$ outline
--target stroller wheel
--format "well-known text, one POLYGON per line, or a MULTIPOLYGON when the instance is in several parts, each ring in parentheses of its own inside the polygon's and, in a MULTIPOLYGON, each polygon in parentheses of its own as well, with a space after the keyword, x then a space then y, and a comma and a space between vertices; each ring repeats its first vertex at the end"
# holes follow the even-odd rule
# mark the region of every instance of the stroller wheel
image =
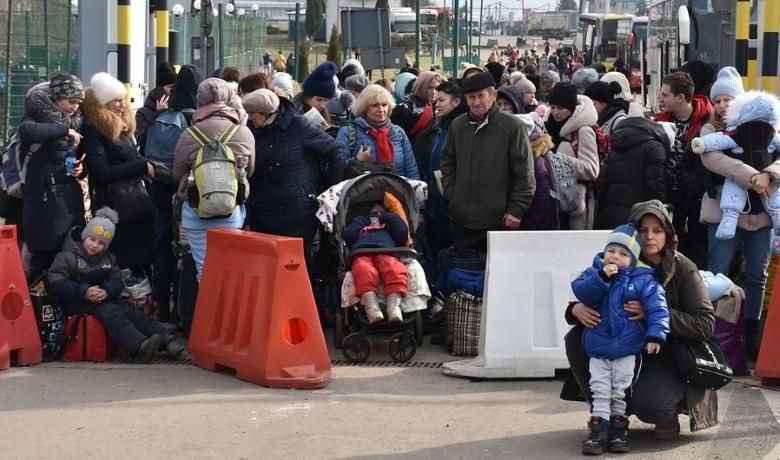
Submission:
POLYGON ((392 360, 399 363, 404 363, 412 359, 416 353, 417 349, 417 345, 415 337, 412 333, 404 331, 393 334, 388 343, 388 352, 392 360))
POLYGON ((365 333, 351 333, 344 338, 342 345, 342 352, 347 361, 354 364, 366 362, 372 350, 372 344, 365 333))
POLYGON ((337 349, 341 349, 344 339, 344 313, 341 311, 337 312, 335 319, 333 333, 334 347, 337 349))

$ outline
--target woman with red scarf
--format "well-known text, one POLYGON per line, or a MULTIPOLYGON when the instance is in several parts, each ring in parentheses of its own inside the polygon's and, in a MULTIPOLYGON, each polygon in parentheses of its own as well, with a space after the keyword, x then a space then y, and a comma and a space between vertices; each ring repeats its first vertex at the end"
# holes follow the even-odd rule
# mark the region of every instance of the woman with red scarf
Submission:
POLYGON ((413 84, 411 93, 407 94, 402 102, 401 102, 391 111, 391 119, 393 123, 399 126, 404 130, 411 141, 427 127, 433 117, 436 98, 436 87, 442 83, 442 78, 438 73, 431 71, 424 71, 419 74, 413 84))
POLYGON ((412 179, 419 179, 419 174, 412 147, 406 134, 402 128, 391 123, 389 116, 395 105, 391 94, 381 86, 373 84, 366 87, 355 102, 353 108, 356 118, 353 124, 340 128, 337 139, 341 146, 341 152, 351 171, 358 174, 368 171, 375 172, 391 172, 412 179))

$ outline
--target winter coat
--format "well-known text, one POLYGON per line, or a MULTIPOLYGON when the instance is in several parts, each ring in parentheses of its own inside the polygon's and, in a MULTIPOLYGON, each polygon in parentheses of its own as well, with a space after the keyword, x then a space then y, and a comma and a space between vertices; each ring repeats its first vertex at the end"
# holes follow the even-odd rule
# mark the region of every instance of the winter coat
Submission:
MULTIPOLYGON (((410 139, 416 137, 412 133, 424 111, 433 109, 428 106, 427 101, 418 97, 415 94, 411 93, 405 96, 404 101, 397 105, 391 113, 390 119, 393 124, 401 127, 410 139)), ((422 130, 422 127, 418 127, 415 134, 422 130)))
POLYGON ((607 135, 612 136, 615 129, 619 123, 628 118, 626 111, 619 107, 614 105, 609 105, 599 116, 598 123, 602 131, 607 135))
MULTIPOLYGON (((340 144, 341 154, 349 166, 361 163, 355 157, 362 146, 369 147, 371 156, 370 163, 377 164, 377 155, 376 140, 367 133, 371 127, 367 120, 363 117, 359 117, 354 121, 355 137, 354 148, 350 150, 349 133, 351 127, 345 126, 339 129, 336 139, 340 144)), ((419 179, 420 176, 411 144, 404 130, 388 121, 390 128, 390 141, 393 151, 394 173, 412 179, 419 179)))
MULTIPOLYGON (((748 231, 752 231, 771 226, 772 222, 756 192, 750 189, 750 177, 761 172, 767 172, 772 178, 772 185, 775 186, 780 180, 780 161, 776 161, 760 171, 743 161, 745 158, 744 154, 733 154, 728 151, 713 151, 701 154, 701 160, 705 168, 711 172, 711 177, 716 193, 714 197, 705 192, 702 199, 700 221, 706 224, 719 224, 721 219, 720 196, 724 179, 728 177, 741 187, 748 191, 751 212, 740 213, 737 222, 737 227, 748 231)), ((701 130, 700 137, 715 132, 715 128, 708 122, 701 130)), ((731 103, 740 103, 736 98, 731 103)), ((729 104, 729 114, 733 107, 729 104)), ((734 109, 738 108, 735 104, 734 109)))
MULTIPOLYGON (((216 138, 231 126, 240 122, 242 115, 232 107, 233 102, 233 91, 225 81, 209 78, 210 84, 200 84, 197 97, 199 107, 193 116, 192 123, 210 139, 216 138)), ((247 178, 253 176, 255 157, 254 139, 248 127, 242 125, 227 144, 231 149, 236 159, 239 179, 244 185, 245 195, 242 199, 246 198, 250 192, 249 182, 247 178)), ((201 146, 191 135, 188 131, 184 131, 181 135, 177 144, 174 157, 173 176, 179 183, 177 195, 181 202, 187 199, 187 179, 201 146)))
POLYGON ((533 156, 526 131, 519 119, 513 115, 500 112, 495 103, 481 124, 473 120, 470 113, 462 115, 452 122, 441 156, 442 184, 449 206, 453 221, 459 225, 471 229, 495 228, 502 226, 504 213, 522 219, 532 202, 536 185, 533 173, 533 156))
POLYGON ((296 113, 293 104, 282 98, 276 120, 270 126, 258 128, 249 126, 254 137, 255 153, 255 171, 251 183, 252 192, 248 205, 248 222, 253 230, 262 230, 285 234, 285 227, 295 228, 305 225, 314 225, 314 216, 318 206, 316 198, 323 188, 341 182, 346 165, 340 153, 338 142, 296 113), (321 164, 327 172, 326 176, 327 184, 320 184, 321 164))
POLYGON ((616 128, 612 136, 612 150, 607 156, 602 167, 597 184, 598 213, 596 218, 595 229, 612 229, 629 221, 631 207, 636 203, 654 199, 664 202, 666 198, 666 163, 671 143, 663 129, 659 124, 643 118, 632 117, 624 120, 616 128))
POLYGON ((508 101, 512 104, 514 114, 526 113, 525 108, 522 103, 523 95, 517 87, 513 86, 502 86, 497 89, 498 96, 508 101))
MULTIPOLYGON (((129 109, 122 118, 110 111, 98 102, 91 90, 87 89, 83 106, 85 121, 83 148, 86 153, 86 165, 89 171, 90 185, 92 189, 92 209, 96 210, 106 205, 111 206, 107 199, 107 189, 109 185, 133 179, 141 181, 148 173, 147 161, 139 154, 132 134, 134 130, 134 118, 129 109)), ((121 268, 134 268, 148 266, 151 262, 154 214, 150 213, 146 218, 133 222, 118 222, 111 247, 121 268)))
POLYGON ((542 134, 540 138, 533 142, 531 146, 534 157, 534 174, 536 185, 534 196, 531 204, 521 222, 521 230, 557 230, 559 227, 556 202, 551 195, 551 190, 552 186, 550 174, 547 168, 547 164, 544 157, 554 146, 548 135, 542 134))
POLYGON ((343 236, 345 241, 349 246, 351 250, 366 248, 385 248, 404 247, 408 237, 408 226, 399 216, 391 212, 381 212, 378 219, 384 228, 378 229, 364 228, 370 226, 370 218, 367 216, 359 216, 355 218, 345 230, 343 236))
POLYGON ((67 174, 65 159, 67 155, 80 157, 79 151, 83 151, 72 142, 67 136, 69 129, 82 130, 83 114, 81 110, 68 117, 56 107, 51 99, 47 83, 42 83, 30 89, 25 100, 25 116, 17 132, 22 144, 19 149, 27 149, 34 144, 35 152, 31 154, 27 167, 23 192, 23 224, 26 242, 30 252, 57 252, 61 247, 62 243, 70 228, 84 225, 84 206, 82 189, 76 179, 67 174))
MULTIPOLYGON (((587 96, 577 95, 578 104, 570 117, 561 128, 560 133, 561 141, 557 148, 557 152, 566 154, 574 158, 574 173, 578 181, 577 188, 580 198, 580 204, 577 210, 570 213, 569 218, 569 229, 586 229, 589 225, 589 218, 586 211, 594 207, 594 203, 588 192, 587 184, 596 180, 600 171, 600 161, 595 131, 591 127, 597 123, 598 115, 591 100, 587 96), (573 144, 572 132, 577 132, 577 146, 573 144)), ((547 111, 546 117, 551 116, 551 111, 547 111)))
POLYGON ((162 87, 155 87, 150 92, 145 99, 142 107, 136 111, 135 118, 135 128, 134 135, 140 145, 145 144, 146 131, 158 114, 157 109, 157 103, 165 93, 162 87))
POLYGON ((571 285, 576 298, 587 305, 598 306, 601 321, 593 328, 586 329, 583 335, 583 345, 588 356, 593 358, 614 359, 635 355, 641 352, 646 342, 650 341, 664 343, 669 330, 669 312, 664 295, 664 289, 655 279, 653 269, 640 261, 634 266, 620 268, 615 278, 611 280, 603 274, 604 263, 603 254, 599 254, 594 258, 593 265, 584 271, 571 285), (640 301, 646 316, 646 322, 631 321, 633 314, 624 310, 624 304, 629 301, 640 301))
POLYGON ((71 314, 86 314, 100 304, 85 299, 86 291, 92 286, 98 286, 106 290, 108 297, 106 301, 118 299, 124 287, 116 257, 106 250, 99 254, 91 257, 87 255, 80 241, 68 239, 64 245, 63 251, 57 254, 47 274, 48 280, 47 288, 54 297, 61 302, 63 307, 71 314))

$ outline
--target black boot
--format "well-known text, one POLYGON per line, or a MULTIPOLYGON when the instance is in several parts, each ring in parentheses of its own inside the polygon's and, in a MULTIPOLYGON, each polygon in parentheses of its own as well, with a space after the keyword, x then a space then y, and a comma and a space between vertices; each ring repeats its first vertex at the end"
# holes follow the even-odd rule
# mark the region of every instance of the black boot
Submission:
POLYGON ((612 415, 610 422, 609 445, 609 451, 615 453, 625 453, 630 452, 629 445, 628 430, 629 422, 627 418, 621 415, 612 415))
POLYGON ((144 341, 141 344, 137 353, 138 358, 143 361, 149 361, 154 357, 158 350, 162 342, 162 338, 157 334, 153 334, 144 341))
POLYGON ((589 435, 582 445, 582 455, 601 455, 608 446, 609 440, 609 422, 601 417, 591 417, 588 423, 589 435))

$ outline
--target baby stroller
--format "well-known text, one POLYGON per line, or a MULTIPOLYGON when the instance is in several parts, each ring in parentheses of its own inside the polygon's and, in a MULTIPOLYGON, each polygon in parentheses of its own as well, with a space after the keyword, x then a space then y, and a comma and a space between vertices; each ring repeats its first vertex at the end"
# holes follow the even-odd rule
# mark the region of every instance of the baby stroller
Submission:
MULTIPOLYGON (((343 238, 344 229, 356 216, 368 214, 372 206, 379 202, 400 204, 409 228, 410 240, 413 241, 419 218, 419 207, 427 194, 427 187, 424 182, 408 180, 398 175, 387 173, 368 173, 333 187, 341 187, 340 196, 333 188, 321 195, 320 201, 338 199, 331 225, 325 224, 326 230, 332 231, 338 247, 342 279, 341 308, 336 316, 334 328, 334 346, 342 350, 344 356, 350 363, 361 363, 367 360, 372 351, 371 335, 382 333, 391 333, 388 345, 388 354, 394 362, 406 362, 412 359, 419 345, 423 344, 423 318, 422 311, 426 309, 430 293, 422 268, 416 259, 417 253, 411 246, 392 248, 350 250, 343 238), (370 324, 359 300, 355 294, 350 269, 353 258, 360 255, 385 253, 397 254, 409 270, 409 292, 402 302, 403 322, 394 324, 383 320, 377 323, 370 324)), ((380 294, 380 307, 387 318, 385 299, 380 294)))

